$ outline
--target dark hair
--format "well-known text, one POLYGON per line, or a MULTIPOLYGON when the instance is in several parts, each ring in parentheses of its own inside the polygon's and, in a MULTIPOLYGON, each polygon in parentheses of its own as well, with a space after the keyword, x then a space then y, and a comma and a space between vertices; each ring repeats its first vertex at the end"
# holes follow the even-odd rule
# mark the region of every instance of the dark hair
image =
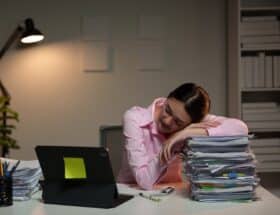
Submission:
POLYGON ((192 123, 195 123, 201 121, 208 113, 210 109, 210 99, 208 93, 201 87, 193 83, 184 83, 169 93, 168 98, 174 98, 184 103, 184 107, 186 111, 190 116, 192 120, 192 123))

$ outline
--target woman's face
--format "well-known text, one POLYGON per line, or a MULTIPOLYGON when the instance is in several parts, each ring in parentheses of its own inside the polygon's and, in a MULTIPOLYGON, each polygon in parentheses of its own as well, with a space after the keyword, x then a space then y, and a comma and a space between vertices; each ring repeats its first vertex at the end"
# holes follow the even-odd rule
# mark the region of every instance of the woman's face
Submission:
POLYGON ((158 106, 158 116, 156 120, 157 128, 160 133, 169 134, 171 134, 184 128, 190 124, 191 122, 191 118, 187 112, 185 111, 184 104, 183 102, 179 101, 174 98, 168 98, 163 106, 158 106))

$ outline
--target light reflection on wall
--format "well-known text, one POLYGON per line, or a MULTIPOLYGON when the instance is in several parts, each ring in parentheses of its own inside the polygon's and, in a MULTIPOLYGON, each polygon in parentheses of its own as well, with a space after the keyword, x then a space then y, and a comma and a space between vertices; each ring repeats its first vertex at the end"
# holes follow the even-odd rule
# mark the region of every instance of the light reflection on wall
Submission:
POLYGON ((49 96, 53 95, 58 91, 68 91, 70 86, 74 83, 76 78, 74 74, 81 73, 79 62, 79 47, 78 43, 64 42, 65 43, 47 44, 41 44, 36 46, 13 51, 3 58, 4 63, 0 65, 1 70, 4 71, 2 77, 10 92, 14 97, 23 98, 27 95, 39 98, 43 96, 49 96))

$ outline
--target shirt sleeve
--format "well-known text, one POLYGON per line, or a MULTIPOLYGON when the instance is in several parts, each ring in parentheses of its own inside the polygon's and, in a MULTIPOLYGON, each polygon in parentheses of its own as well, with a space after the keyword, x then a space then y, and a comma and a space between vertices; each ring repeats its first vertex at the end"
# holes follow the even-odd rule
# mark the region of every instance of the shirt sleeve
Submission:
POLYGON ((221 123, 220 125, 216 127, 208 128, 207 131, 209 136, 222 136, 241 135, 248 135, 248 128, 246 124, 242 121, 238 119, 232 118, 228 118, 220 116, 211 115, 207 115, 204 121, 210 121, 212 120, 217 121, 221 123))
POLYGON ((144 138, 144 133, 143 128, 139 127, 139 122, 137 122, 137 111, 129 109, 124 115, 123 122, 124 128, 123 132, 125 137, 125 149, 129 167, 130 167, 133 174, 137 183, 141 188, 146 189, 152 189, 153 185, 158 179, 166 170, 166 165, 160 165, 158 154, 156 154, 151 158, 144 144, 145 139, 144 138))

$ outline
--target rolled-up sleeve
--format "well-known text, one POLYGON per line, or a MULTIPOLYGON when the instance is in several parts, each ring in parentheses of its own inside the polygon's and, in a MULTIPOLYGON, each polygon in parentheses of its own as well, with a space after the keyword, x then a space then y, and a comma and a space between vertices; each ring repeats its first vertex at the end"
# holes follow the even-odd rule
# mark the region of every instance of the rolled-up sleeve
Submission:
POLYGON ((204 121, 211 120, 217 121, 220 122, 220 125, 216 127, 208 128, 207 131, 209 136, 222 136, 241 135, 248 135, 248 128, 246 124, 242 121, 238 119, 232 118, 228 118, 220 116, 210 115, 208 115, 204 121))
POLYGON ((158 154, 152 156, 150 151, 149 153, 145 146, 145 140, 143 128, 140 127, 138 119, 136 110, 130 109, 124 114, 123 121, 124 130, 123 130, 125 138, 125 150, 128 162, 129 167, 130 167, 133 174, 137 183, 141 188, 146 189, 152 189, 153 185, 157 180, 166 170, 166 165, 161 165, 159 161, 158 154))

